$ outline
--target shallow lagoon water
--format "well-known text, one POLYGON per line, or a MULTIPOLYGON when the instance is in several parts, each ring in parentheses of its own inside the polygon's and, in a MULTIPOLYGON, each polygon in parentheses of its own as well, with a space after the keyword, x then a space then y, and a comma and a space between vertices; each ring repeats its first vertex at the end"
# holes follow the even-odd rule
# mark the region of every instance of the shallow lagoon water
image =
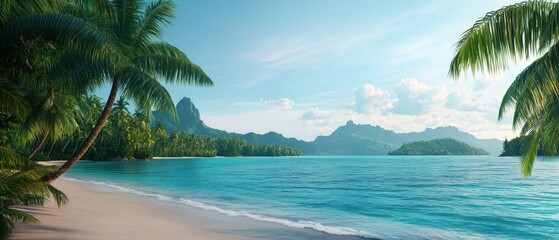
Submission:
POLYGON ((232 216, 243 216, 261 221, 273 222, 295 228, 310 228, 336 235, 353 235, 369 238, 392 239, 559 239, 559 158, 539 158, 531 178, 521 177, 517 158, 501 158, 490 156, 339 156, 303 157, 253 157, 219 158, 163 159, 145 161, 85 162, 77 164, 65 177, 108 186, 117 191, 124 191, 157 198, 163 201, 171 201, 232 216))

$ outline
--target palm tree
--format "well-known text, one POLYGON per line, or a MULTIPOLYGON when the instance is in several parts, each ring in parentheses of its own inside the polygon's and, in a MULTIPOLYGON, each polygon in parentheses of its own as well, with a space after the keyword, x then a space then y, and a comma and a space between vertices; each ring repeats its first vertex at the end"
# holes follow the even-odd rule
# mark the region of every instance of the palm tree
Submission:
POLYGON ((513 125, 515 129, 521 127, 520 135, 525 136, 527 141, 520 160, 522 174, 526 177, 530 176, 536 159, 537 151, 540 146, 548 154, 556 154, 559 141, 559 80, 559 41, 559 3, 539 1, 527 1, 502 8, 488 13, 462 34, 457 44, 455 55, 450 66, 449 75, 457 79, 469 68, 473 73, 484 71, 492 74, 506 69, 510 61, 537 58, 517 76, 508 89, 503 97, 499 111, 499 120, 503 118, 504 113, 510 108, 514 109, 513 125))
POLYGON ((107 120, 118 91, 120 90, 123 96, 134 100, 138 106, 146 109, 154 107, 176 116, 173 102, 168 92, 158 80, 159 77, 170 83, 175 82, 205 86, 209 86, 213 84, 210 78, 197 66, 188 59, 185 54, 175 47, 165 42, 156 42, 152 40, 160 37, 164 26, 169 23, 173 16, 174 4, 167 0, 158 0, 148 5, 143 13, 140 8, 141 2, 137 0, 115 0, 105 5, 103 9, 99 10, 99 5, 94 6, 95 13, 103 17, 103 23, 106 29, 105 34, 111 34, 110 36, 104 35, 104 39, 108 39, 108 45, 103 48, 112 49, 112 54, 105 59, 91 61, 87 63, 90 70, 96 71, 97 76, 104 76, 110 79, 112 86, 106 103, 102 113, 91 133, 80 148, 73 156, 52 175, 46 176, 43 180, 50 182, 54 180, 64 173, 82 157, 93 143, 107 120))
POLYGON ((15 205, 19 205, 42 206, 51 196, 59 206, 69 201, 66 195, 51 185, 40 180, 41 177, 55 170, 54 169, 38 166, 33 162, 21 157, 12 151, 0 146, 0 239, 7 239, 11 234, 15 227, 14 223, 36 223, 40 222, 36 218, 29 214, 20 210, 11 207, 15 205))
MULTIPOLYGON (((65 76, 69 72, 64 68, 69 64, 61 64, 60 60, 66 58, 66 62, 74 62, 78 57, 69 58, 68 56, 76 55, 82 58, 86 57, 93 58, 93 53, 103 56, 105 42, 104 35, 93 26, 85 21, 69 14, 63 14, 61 9, 75 9, 79 7, 78 1, 64 0, 22 1, 2 0, 0 15, 0 50, 2 54, 0 58, 0 114, 4 118, 11 118, 17 114, 19 120, 23 120, 23 130, 18 138, 31 139, 41 138, 34 152, 39 149, 48 138, 55 140, 68 133, 75 126, 72 116, 64 113, 69 113, 71 108, 67 107, 68 99, 78 98, 85 92, 94 86, 86 82, 66 81, 65 76), (18 111, 6 116, 4 109, 9 107, 18 111), (72 90, 66 85, 81 86, 72 90), (62 94, 69 98, 57 99, 62 94)), ((100 1, 91 0, 92 4, 100 1)))
POLYGON ((41 139, 27 159, 31 159, 45 143, 48 138, 53 142, 60 140, 65 137, 72 135, 78 127, 78 119, 82 117, 81 111, 78 106, 78 102, 83 99, 83 95, 74 93, 66 93, 52 85, 26 97, 36 103, 30 114, 25 120, 20 127, 19 136, 23 141, 31 141, 40 138, 41 139))

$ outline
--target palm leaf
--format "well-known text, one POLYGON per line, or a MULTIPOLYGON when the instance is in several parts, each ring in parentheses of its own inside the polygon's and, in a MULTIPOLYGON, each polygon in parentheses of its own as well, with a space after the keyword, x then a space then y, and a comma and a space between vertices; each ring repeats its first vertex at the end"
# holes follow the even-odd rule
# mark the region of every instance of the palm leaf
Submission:
POLYGON ((515 106, 515 113, 513 119, 513 126, 517 127, 522 125, 526 119, 533 115, 537 115, 548 102, 556 98, 559 93, 559 82, 555 79, 558 79, 559 67, 555 64, 559 59, 559 45, 557 44, 550 48, 548 52, 531 64, 518 75, 505 94, 503 98, 499 112, 499 119, 501 119, 508 108, 515 106))
POLYGON ((64 41, 68 43, 68 47, 76 49, 81 49, 82 53, 87 53, 87 55, 96 58, 102 58, 109 55, 111 50, 114 55, 114 49, 108 49, 109 45, 107 44, 110 40, 104 32, 99 31, 86 22, 77 18, 70 16, 58 14, 34 14, 19 18, 6 24, 6 26, 0 29, 0 40, 8 42, 17 40, 23 37, 28 37, 41 36, 46 39, 51 39, 57 41, 64 41))
POLYGON ((170 24, 171 20, 174 16, 173 12, 175 7, 174 3, 170 1, 166 0, 159 0, 148 5, 141 19, 139 20, 140 26, 139 32, 135 38, 135 41, 132 45, 132 47, 142 47, 148 43, 152 38, 161 37, 163 29, 166 25, 170 24))
POLYGON ((213 82, 212 81, 201 68, 190 61, 183 52, 167 43, 156 43, 148 46, 147 45, 146 52, 136 58, 132 59, 132 63, 140 69, 152 75, 156 75, 160 76, 168 83, 176 83, 174 82, 203 86, 212 86, 213 82))
MULTIPOLYGON (((116 25, 114 25, 114 31, 117 35, 120 41, 126 46, 131 47, 134 42, 134 39, 137 35, 138 27, 137 27, 141 18, 140 2, 136 0, 113 0, 112 4, 116 14, 116 25)), ((135 49, 127 48, 127 50, 133 51, 135 49)))
POLYGON ((173 119, 178 119, 176 113, 173 101, 170 95, 163 85, 160 84, 155 78, 136 68, 130 67, 124 71, 122 78, 122 94, 127 98, 133 99, 139 109, 143 111, 151 111, 153 106, 157 111, 158 109, 168 114, 173 119))
POLYGON ((525 144, 523 144, 524 148, 522 151, 523 153, 520 159, 520 163, 521 171, 522 175, 526 177, 530 176, 535 162, 540 141, 540 135, 538 131, 526 136, 525 140, 525 144))
POLYGON ((463 70, 470 69, 474 73, 481 71, 486 71, 490 73, 495 73, 506 69, 508 64, 508 59, 517 60, 523 58, 527 59, 531 56, 542 52, 549 47, 550 39, 544 39, 541 33, 544 27, 556 5, 555 3, 540 1, 528 1, 504 7, 498 10, 487 13, 486 16, 480 19, 469 29, 462 34, 456 46, 457 50, 450 66, 449 75, 458 78, 463 70))
POLYGON ((7 208, 0 208, 0 239, 7 239, 11 235, 15 228, 15 223, 39 223, 39 220, 31 215, 21 211, 13 209, 7 208))
POLYGON ((19 90, 8 81, 6 79, 0 78, 0 113, 9 114, 14 114, 17 116, 22 117, 28 114, 28 105, 24 98, 19 90))

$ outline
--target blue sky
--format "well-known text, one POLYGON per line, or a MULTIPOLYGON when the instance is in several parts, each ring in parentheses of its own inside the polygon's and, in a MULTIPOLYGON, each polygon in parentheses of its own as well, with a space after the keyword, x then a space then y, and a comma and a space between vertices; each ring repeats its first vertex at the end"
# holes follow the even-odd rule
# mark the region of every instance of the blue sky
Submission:
POLYGON ((399 132, 421 131, 426 128, 451 125, 482 138, 510 138, 516 135, 510 124, 510 116, 498 123, 497 112, 501 97, 514 77, 527 63, 514 64, 507 72, 494 76, 481 74, 464 76, 457 82, 447 76, 448 67, 454 51, 454 46, 461 33, 487 12, 515 2, 491 0, 446 1, 302 0, 177 0, 176 18, 162 39, 180 48, 213 79, 215 86, 210 88, 174 85, 168 87, 175 102, 186 96, 191 98, 199 109, 203 120, 211 127, 240 133, 276 131, 290 137, 312 141, 317 135, 327 135, 350 119, 361 124, 376 125, 399 132))

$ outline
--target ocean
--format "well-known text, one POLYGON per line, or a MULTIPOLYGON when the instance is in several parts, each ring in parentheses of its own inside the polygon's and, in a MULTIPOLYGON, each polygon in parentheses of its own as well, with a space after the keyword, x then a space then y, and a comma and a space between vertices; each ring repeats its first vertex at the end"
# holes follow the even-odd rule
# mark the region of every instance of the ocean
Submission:
POLYGON ((155 198, 165 202, 178 203, 231 216, 242 216, 259 221, 271 222, 294 228, 308 228, 334 235, 347 235, 376 239, 559 239, 559 158, 538 158, 532 177, 524 178, 520 175, 518 157, 467 156, 306 156, 302 157, 254 157, 163 159, 140 161, 88 162, 79 163, 64 176, 67 180, 83 181, 134 194, 155 198))

